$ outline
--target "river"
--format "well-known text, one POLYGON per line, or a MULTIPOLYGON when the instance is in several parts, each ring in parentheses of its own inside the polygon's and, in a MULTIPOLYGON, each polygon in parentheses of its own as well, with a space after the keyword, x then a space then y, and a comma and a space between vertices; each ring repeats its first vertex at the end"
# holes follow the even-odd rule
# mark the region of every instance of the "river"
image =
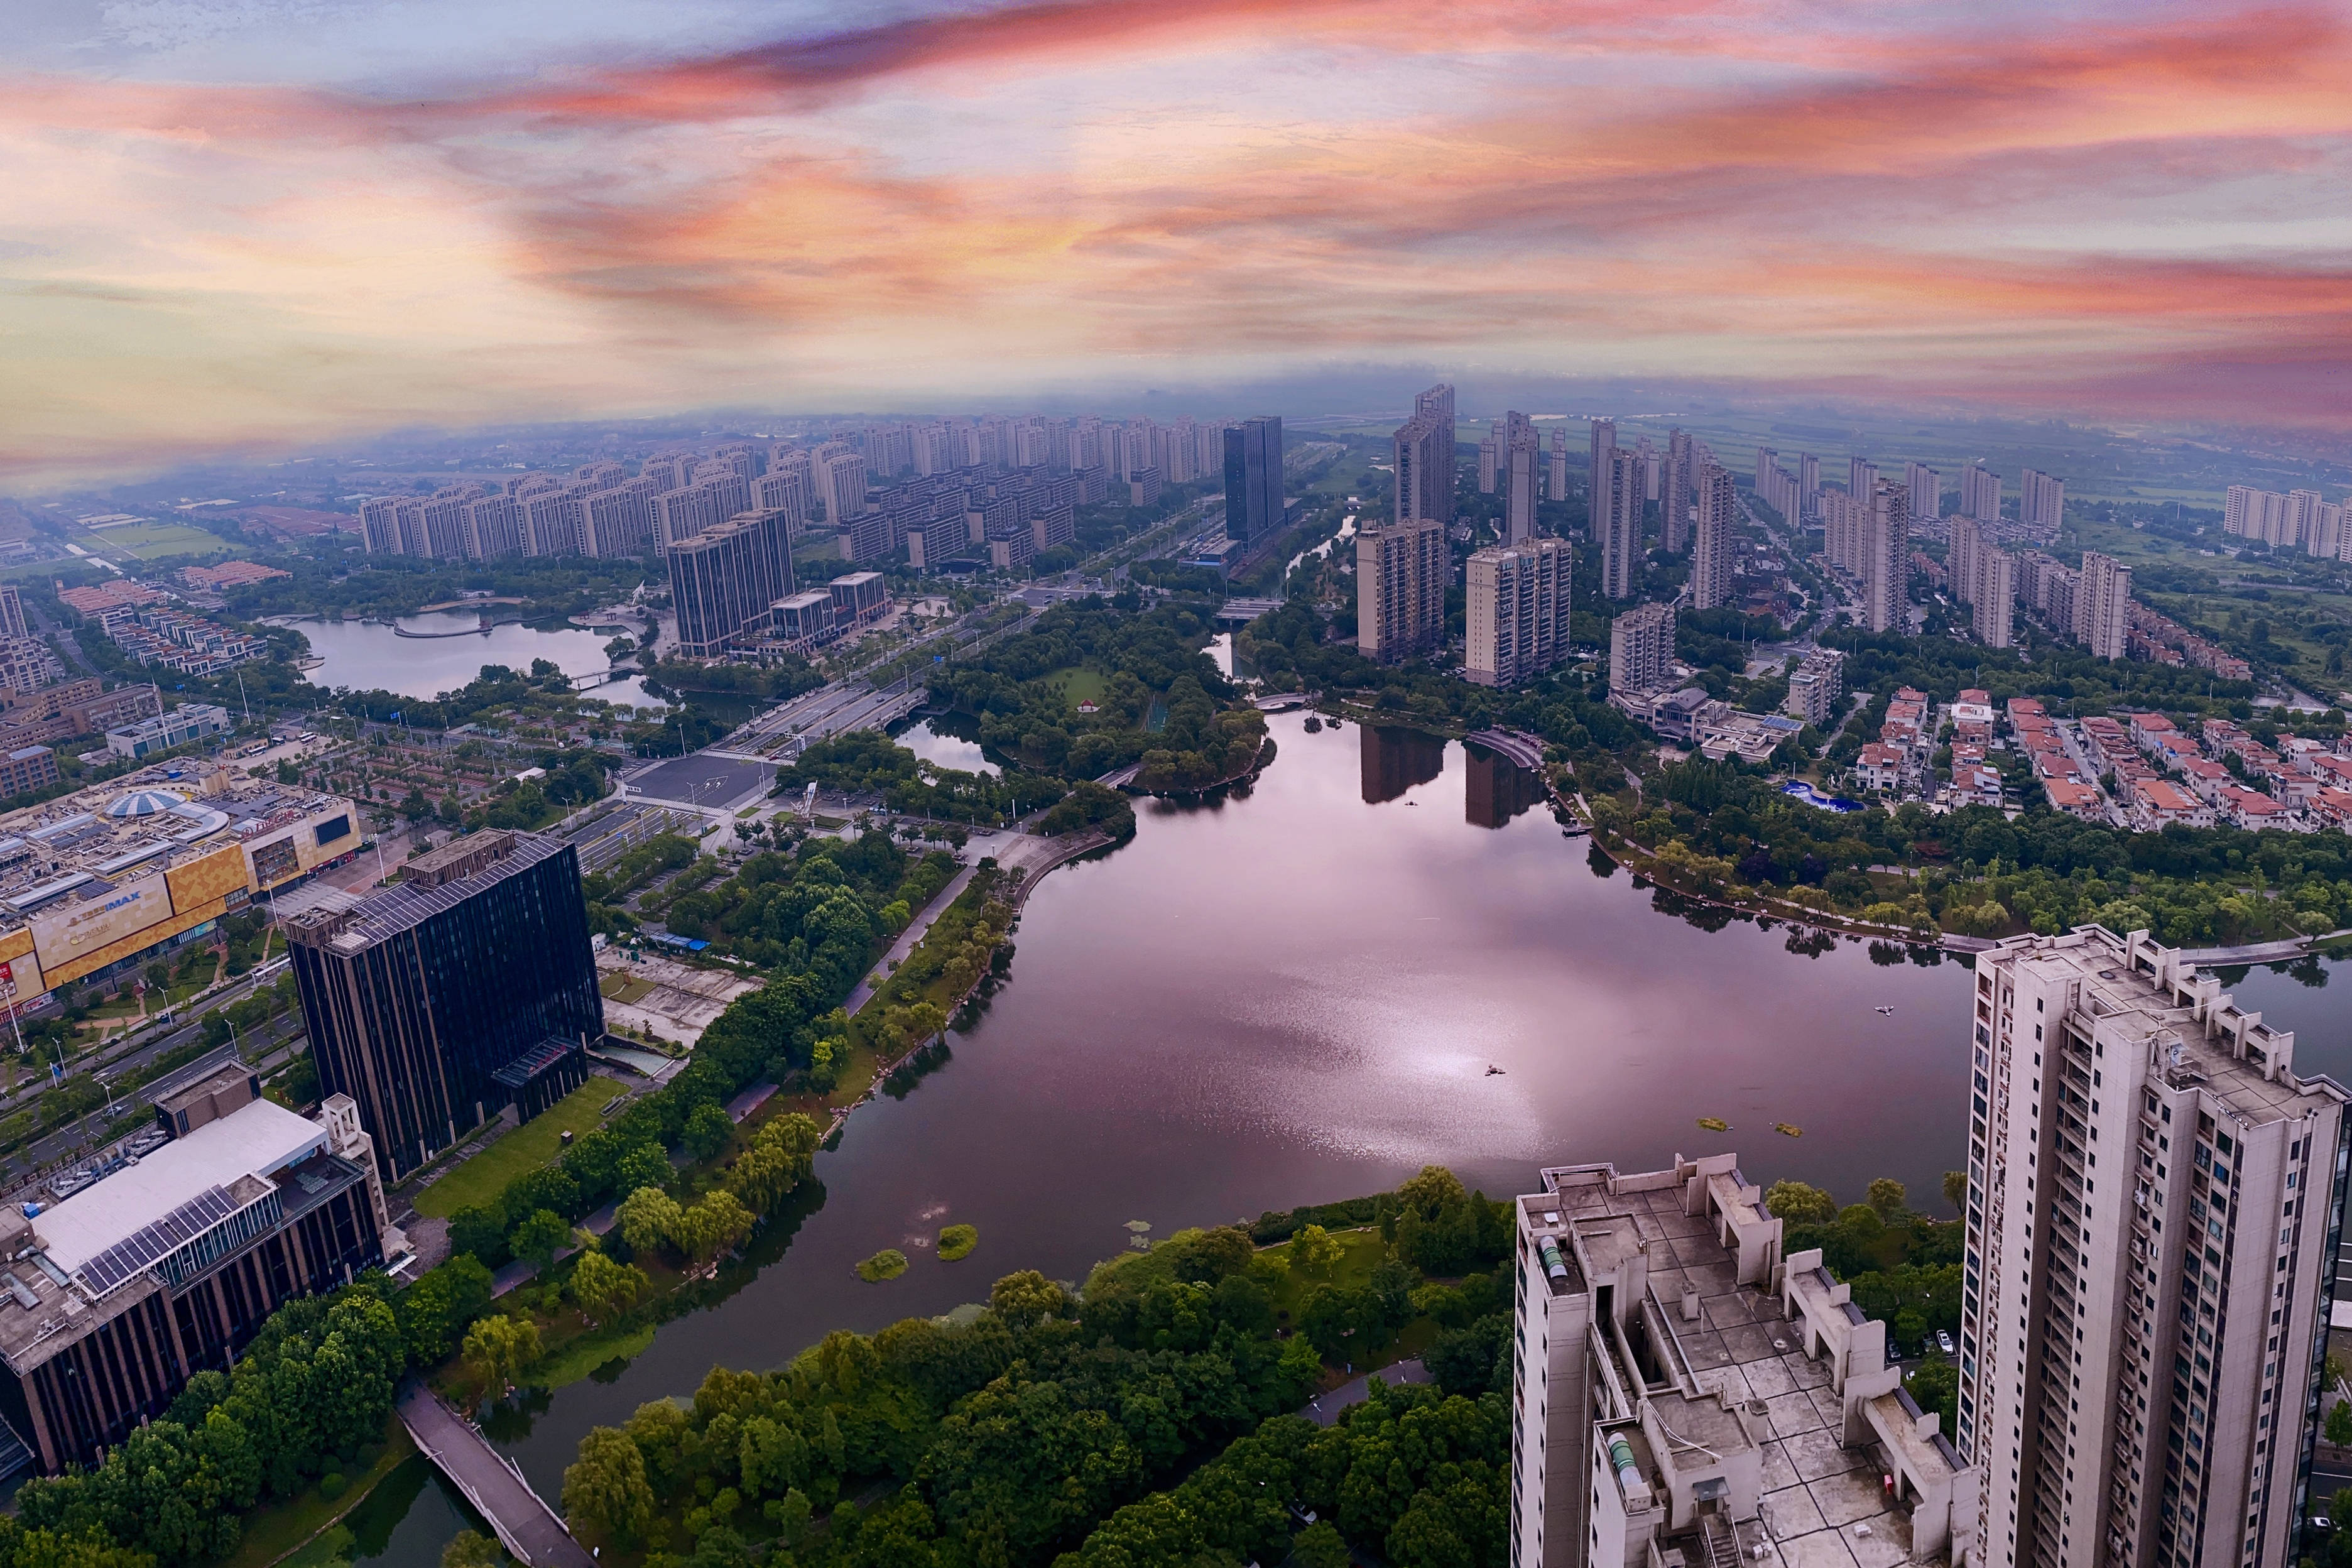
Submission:
MULTIPOLYGON (((611 664, 604 650, 613 636, 583 629, 539 630, 512 621, 495 625, 489 634, 425 638, 398 637, 390 625, 348 620, 301 619, 284 623, 301 632, 323 664, 307 672, 307 679, 318 688, 380 689, 423 700, 461 688, 478 677, 483 665, 501 665, 526 672, 535 659, 550 659, 574 679, 604 673, 611 664)), ((645 692, 640 679, 630 678, 597 687, 585 695, 619 705, 657 708, 665 705, 645 692)), ((441 612, 405 617, 399 624, 409 630, 441 633, 464 630, 479 623, 474 612, 441 612)))
MULTIPOLYGON (((642 1355, 493 1422, 492 1432, 550 1500, 583 1433, 652 1399, 690 1394, 711 1365, 773 1367, 837 1326, 865 1330, 982 1298, 994 1277, 1026 1267, 1074 1280, 1147 1221, 1155 1234, 1387 1188, 1433 1162, 1494 1195, 1528 1191, 1539 1165, 1601 1160, 1652 1170, 1679 1154, 1737 1149, 1750 1180, 1801 1177, 1854 1202, 1871 1177, 1895 1175, 1924 1207, 1940 1210, 1939 1177, 1962 1161, 1967 967, 1950 959, 1928 967, 1853 941, 1792 952, 1790 931, 1735 922, 1711 931, 1654 907, 1654 896, 1562 834, 1528 776, 1452 742, 1349 725, 1310 735, 1296 713, 1271 720, 1280 755, 1244 795, 1202 805, 1144 803, 1133 843, 1050 875, 1023 914, 1011 981, 943 1067, 905 1094, 862 1108, 815 1166, 824 1198, 790 1239, 764 1237, 731 1298, 665 1328, 642 1355), (970 1261, 947 1265, 921 1248, 948 1222, 975 1224, 982 1244, 970 1261), (881 1287, 857 1282, 852 1263, 893 1245, 917 1258, 908 1274, 881 1287)), ((2260 971, 2238 987, 2278 1024, 2317 1031, 2298 1045, 2301 1068, 2338 1071, 2352 1058, 2352 1025, 2324 992, 2260 971)), ((455 1514, 430 1486, 381 1552, 400 1568, 428 1568, 455 1514)))

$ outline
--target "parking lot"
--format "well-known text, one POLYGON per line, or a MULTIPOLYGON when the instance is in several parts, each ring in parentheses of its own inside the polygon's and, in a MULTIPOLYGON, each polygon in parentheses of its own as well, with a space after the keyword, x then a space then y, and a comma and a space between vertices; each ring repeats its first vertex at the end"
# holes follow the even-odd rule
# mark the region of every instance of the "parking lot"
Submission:
POLYGON ((714 810, 736 806, 763 797, 776 772, 772 764, 698 753, 668 761, 628 777, 625 782, 633 796, 672 802, 714 810))

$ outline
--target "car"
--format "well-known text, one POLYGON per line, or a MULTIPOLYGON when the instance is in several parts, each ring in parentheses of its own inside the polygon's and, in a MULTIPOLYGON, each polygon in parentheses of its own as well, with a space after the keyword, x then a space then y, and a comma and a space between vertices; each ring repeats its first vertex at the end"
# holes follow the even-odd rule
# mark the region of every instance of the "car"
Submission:
POLYGON ((1956 1348, 1953 1341, 1948 1331, 1936 1331, 1935 1337, 1938 1349, 1947 1356, 1953 1355, 1956 1348))

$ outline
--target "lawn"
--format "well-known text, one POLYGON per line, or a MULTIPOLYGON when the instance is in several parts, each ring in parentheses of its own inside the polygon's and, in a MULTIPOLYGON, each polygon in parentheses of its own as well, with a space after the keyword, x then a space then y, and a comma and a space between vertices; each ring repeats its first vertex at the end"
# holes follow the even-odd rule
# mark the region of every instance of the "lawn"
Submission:
POLYGON ((1065 703, 1074 708, 1081 702, 1099 702, 1107 689, 1106 679, 1100 671, 1088 667, 1074 667, 1039 679, 1044 685, 1056 693, 1065 703))
POLYGON ((655 983, 635 974, 622 972, 608 972, 600 978, 600 989, 607 999, 627 1005, 635 1003, 657 988, 655 983))
MULTIPOLYGON (((246 1514, 240 1545, 226 1561, 223 1568, 262 1568, 277 1563, 308 1542, 316 1547, 320 1538, 341 1518, 358 1509, 371 1492, 416 1450, 396 1412, 389 1417, 375 1461, 361 1473, 350 1477, 350 1488, 335 1500, 322 1498, 315 1482, 289 1502, 260 1507, 246 1514)), ((331 1547, 323 1554, 312 1553, 318 1563, 334 1560, 337 1555, 331 1547)))
POLYGON ((130 524, 91 532, 100 545, 118 552, 133 554, 143 560, 194 554, 234 554, 235 547, 213 534, 194 527, 169 523, 130 524))
POLYGON ((521 1173, 554 1159, 562 1148, 564 1131, 583 1132, 600 1126, 606 1105, 626 1090, 616 1079, 597 1074, 580 1089, 521 1127, 499 1138, 481 1152, 460 1163, 415 1195, 415 1206, 422 1215, 445 1219, 462 1208, 488 1203, 521 1173))
MULTIPOLYGON (((1344 1256, 1328 1275, 1307 1275, 1294 1266, 1273 1294, 1275 1308, 1284 1322, 1292 1321, 1314 1289, 1327 1283, 1347 1289, 1364 1285, 1387 1252, 1387 1242, 1376 1226, 1330 1233, 1342 1248, 1344 1256)), ((1266 1249, 1275 1256, 1287 1258, 1287 1243, 1266 1249)))

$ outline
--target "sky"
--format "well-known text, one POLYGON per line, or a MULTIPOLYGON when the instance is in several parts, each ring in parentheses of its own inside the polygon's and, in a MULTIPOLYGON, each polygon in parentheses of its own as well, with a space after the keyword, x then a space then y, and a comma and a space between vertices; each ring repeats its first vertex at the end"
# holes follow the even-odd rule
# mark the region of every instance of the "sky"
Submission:
POLYGON ((709 407, 1013 410, 1047 390, 1244 386, 1340 364, 1734 385, 1769 393, 1920 398, 2085 417, 2352 430, 2352 10, 2341 5, 1957 0, 1578 0, 1577 5, 1238 0, 828 5, 785 0, 0 0, 0 475, 18 488, 431 426, 652 415, 709 407))

